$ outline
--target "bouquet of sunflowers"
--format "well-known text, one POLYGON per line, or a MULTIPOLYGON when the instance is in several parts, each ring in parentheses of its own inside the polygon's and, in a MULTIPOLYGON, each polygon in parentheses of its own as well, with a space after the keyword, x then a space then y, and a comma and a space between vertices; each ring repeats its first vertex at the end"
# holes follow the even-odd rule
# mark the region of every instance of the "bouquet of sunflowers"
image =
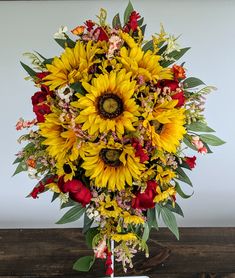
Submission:
POLYGON ((62 224, 77 220, 84 215, 84 233, 89 246, 93 247, 94 255, 80 258, 74 265, 75 270, 89 270, 96 258, 105 259, 106 275, 113 274, 111 255, 115 256, 116 261, 121 262, 125 272, 128 267, 133 267, 132 258, 139 249, 148 254, 147 242, 151 228, 158 228, 158 218, 161 217, 163 221, 175 235, 179 237, 175 214, 184 215, 177 201, 177 197, 188 198, 181 188, 180 181, 192 185, 184 169, 191 170, 195 165, 196 157, 184 154, 188 148, 202 154, 211 152, 209 145, 216 146, 225 143, 211 133, 215 131, 207 126, 203 115, 205 96, 215 88, 206 86, 200 79, 186 76, 185 65, 176 63, 190 48, 180 48, 175 37, 167 34, 162 25, 159 34, 154 35, 148 42, 144 38, 145 26, 142 18, 129 2, 125 11, 123 25, 118 14, 114 17, 111 27, 106 21, 106 11, 102 8, 97 22, 89 20, 71 31, 73 38, 67 36, 67 27, 63 27, 54 35, 55 41, 64 48, 60 56, 47 59, 38 53, 25 53, 32 61, 32 68, 21 62, 38 91, 31 97, 35 118, 31 121, 19 120, 16 126, 16 130, 31 129, 19 138, 19 142, 27 142, 14 161, 18 164, 15 174, 28 170, 29 177, 39 180, 29 195, 35 199, 42 193, 53 192, 53 201, 60 198, 61 208, 69 209, 57 223, 62 224), (111 241, 115 241, 115 247, 111 250, 111 241))

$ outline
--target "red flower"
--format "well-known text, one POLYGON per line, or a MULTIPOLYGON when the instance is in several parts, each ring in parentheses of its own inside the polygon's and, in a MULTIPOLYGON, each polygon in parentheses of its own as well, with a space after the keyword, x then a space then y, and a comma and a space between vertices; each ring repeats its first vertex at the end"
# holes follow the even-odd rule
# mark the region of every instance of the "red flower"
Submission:
POLYGON ((111 276, 109 275, 113 274, 113 270, 111 266, 109 266, 106 270, 105 275, 111 276))
POLYGON ((50 92, 48 87, 44 85, 41 86, 41 91, 36 92, 31 98, 33 106, 34 105, 38 105, 36 104, 41 103, 47 100, 47 96, 50 95, 51 92, 50 92))
POLYGON ((176 106, 174 107, 180 107, 184 105, 185 101, 185 98, 184 93, 181 89, 181 91, 177 93, 172 95, 171 97, 173 98, 171 99, 178 100, 178 102, 176 106))
POLYGON ((156 87, 161 89, 161 91, 165 88, 163 87, 168 87, 172 93, 173 90, 174 91, 176 91, 177 88, 179 88, 179 82, 174 80, 161 80, 157 83, 156 87))
POLYGON ((41 181, 39 185, 40 186, 35 187, 30 194, 33 199, 34 197, 34 199, 38 198, 38 194, 44 192, 45 188, 45 187, 41 181))
POLYGON ((143 163, 144 163, 144 162, 149 160, 149 157, 146 151, 137 140, 133 140, 132 146, 134 147, 136 151, 135 155, 136 157, 140 157, 140 162, 143 163))
POLYGON ((196 165, 196 161, 195 163, 196 159, 196 156, 192 156, 194 157, 185 157, 185 161, 187 165, 188 165, 190 169, 193 169, 196 165))
POLYGON ((140 17, 139 13, 135 12, 137 11, 132 11, 132 12, 129 19, 128 25, 131 30, 135 31, 137 29, 138 25, 138 19, 140 19, 140 17))
POLYGON ((155 204, 153 201, 157 193, 156 194, 156 189, 157 185, 155 181, 148 181, 147 183, 147 187, 144 193, 139 192, 137 193, 135 198, 132 199, 132 207, 135 209, 147 209, 152 208, 156 205, 155 204))
POLYGON ((37 120, 39 123, 42 122, 46 121, 45 120, 44 114, 45 115, 46 115, 50 113, 51 112, 50 107, 46 104, 40 104, 38 105, 34 105, 33 108, 33 112, 36 114, 37 120))
POLYGON ((73 179, 73 180, 65 182, 66 183, 60 183, 59 188, 61 185, 61 189, 63 193, 69 192, 69 194, 70 198, 77 202, 81 203, 84 208, 90 201, 92 197, 90 190, 84 185, 81 181, 73 179))
POLYGON ((89 32, 93 29, 94 25, 95 25, 93 21, 89 20, 88 19, 85 23, 86 27, 87 27, 87 31, 89 32))
POLYGON ((50 73, 48 72, 38 72, 40 73, 36 73, 36 76, 39 80, 40 78, 40 81, 50 73))
POLYGON ((95 37, 96 35, 98 36, 97 40, 100 41, 109 41, 109 38, 107 34, 103 28, 101 27, 97 27, 94 32, 95 37))

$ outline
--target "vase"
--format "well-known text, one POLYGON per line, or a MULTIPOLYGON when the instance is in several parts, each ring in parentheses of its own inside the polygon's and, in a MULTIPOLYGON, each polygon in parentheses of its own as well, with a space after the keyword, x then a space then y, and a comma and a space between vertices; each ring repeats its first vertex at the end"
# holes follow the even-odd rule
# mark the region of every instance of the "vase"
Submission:
POLYGON ((112 257, 111 255, 112 264, 113 274, 111 274, 110 278, 150 278, 147 276, 113 276, 115 275, 115 271, 114 258, 114 242, 115 241, 111 240, 111 247, 112 257))

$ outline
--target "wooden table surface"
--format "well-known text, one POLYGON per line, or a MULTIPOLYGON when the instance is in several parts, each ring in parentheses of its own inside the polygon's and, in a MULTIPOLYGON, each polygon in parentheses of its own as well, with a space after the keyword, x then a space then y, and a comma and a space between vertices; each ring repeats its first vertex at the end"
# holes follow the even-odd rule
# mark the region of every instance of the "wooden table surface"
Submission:
MULTIPOLYGON (((194 278, 198 277, 203 278, 235 278, 235 228, 180 228, 180 241, 177 241, 171 233, 166 229, 163 228, 158 231, 152 233, 149 243, 150 251, 150 259, 145 259, 144 255, 138 255, 134 261, 134 269, 127 274, 132 275, 147 275, 151 278, 194 278)), ((84 278, 93 277, 101 277, 104 273, 103 261, 98 261, 90 273, 86 273, 76 272, 72 270, 73 263, 78 257, 91 254, 86 245, 80 229, 25 229, 21 230, 11 229, 0 230, 0 277, 72 277, 80 277, 84 278)), ((120 265, 116 270, 116 275, 123 275, 120 265)))

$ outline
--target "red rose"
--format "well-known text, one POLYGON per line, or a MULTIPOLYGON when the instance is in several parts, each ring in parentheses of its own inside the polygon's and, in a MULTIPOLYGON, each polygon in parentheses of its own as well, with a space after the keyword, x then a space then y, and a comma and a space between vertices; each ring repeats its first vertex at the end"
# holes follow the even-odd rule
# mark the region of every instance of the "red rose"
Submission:
POLYGON ((185 157, 185 161, 187 165, 188 165, 190 169, 193 169, 196 165, 196 161, 195 163, 196 159, 196 156, 192 156, 194 157, 185 157))
POLYGON ((152 208, 156 205, 155 204, 153 201, 157 193, 156 194, 156 189, 157 185, 155 181, 148 181, 146 190, 142 193, 138 192, 136 195, 136 197, 132 199, 132 207, 135 209, 142 209, 146 210, 147 209, 152 208))
POLYGON ((92 197, 90 190, 84 185, 81 181, 73 179, 73 180, 65 182, 66 183, 62 184, 62 189, 61 189, 63 193, 69 192, 69 194, 70 198, 77 202, 81 203, 84 208, 90 201, 92 197))
POLYGON ((94 24, 95 26, 94 22, 90 21, 92 20, 88 20, 85 22, 86 28, 87 26, 87 31, 90 32, 93 28, 94 24))
POLYGON ((174 107, 180 107, 184 105, 185 101, 185 98, 184 93, 181 89, 181 91, 177 93, 172 95, 171 97, 173 98, 171 99, 178 100, 178 102, 176 106, 174 107))
POLYGON ((174 80, 161 80, 157 83, 156 87, 161 89, 161 91, 165 88, 163 87, 168 87, 172 93, 173 90, 174 91, 176 91, 177 88, 179 88, 179 82, 174 80))
POLYGON ((97 27, 94 31, 94 36, 98 36, 97 40, 100 41, 109 41, 109 38, 107 34, 103 28, 101 27, 97 27))
POLYGON ((132 146, 134 147, 136 151, 135 155, 136 157, 140 157, 140 162, 143 163, 144 163, 144 162, 149 160, 149 157, 146 151, 137 140, 133 140, 132 146))
POLYGON ((46 104, 41 104, 37 105, 34 105, 33 107, 33 111, 36 115, 38 123, 39 122, 40 123, 45 121, 45 119, 44 115, 46 115, 50 113, 51 112, 50 107, 46 104))

